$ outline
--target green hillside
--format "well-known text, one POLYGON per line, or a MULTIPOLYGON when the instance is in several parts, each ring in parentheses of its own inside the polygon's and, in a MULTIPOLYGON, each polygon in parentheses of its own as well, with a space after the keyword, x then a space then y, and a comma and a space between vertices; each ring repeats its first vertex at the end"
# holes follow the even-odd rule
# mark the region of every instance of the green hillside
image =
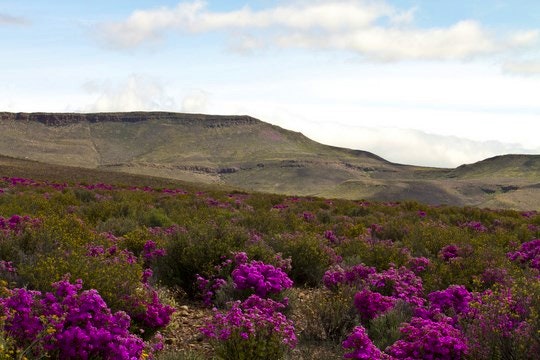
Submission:
POLYGON ((499 157, 452 169, 442 169, 408 166, 391 163, 372 153, 323 145, 309 139, 300 133, 292 132, 247 116, 223 116, 158 112, 132 112, 128 113, 100 113, 94 114, 0 113, 0 155, 42 163, 141 175, 204 184, 224 185, 245 190, 298 195, 390 201, 415 200, 433 204, 441 204, 520 208, 539 208, 540 192, 536 184, 540 183, 540 156, 515 155, 499 157))

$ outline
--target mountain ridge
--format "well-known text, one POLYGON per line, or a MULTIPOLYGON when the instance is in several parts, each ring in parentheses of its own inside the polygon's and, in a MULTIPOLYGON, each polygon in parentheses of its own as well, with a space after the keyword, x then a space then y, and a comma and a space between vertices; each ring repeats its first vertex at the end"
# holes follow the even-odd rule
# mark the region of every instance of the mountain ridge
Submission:
POLYGON ((301 195, 382 200, 414 200, 435 204, 465 205, 522 208, 538 207, 540 193, 534 185, 540 183, 540 155, 510 155, 496 157, 450 169, 397 164, 388 161, 373 153, 320 144, 297 132, 290 131, 246 115, 234 116, 159 112, 93 113, 13 113, 1 112, 0 117, 0 155, 59 165, 111 170, 124 173, 155 176, 185 181, 225 185, 248 190, 301 195))

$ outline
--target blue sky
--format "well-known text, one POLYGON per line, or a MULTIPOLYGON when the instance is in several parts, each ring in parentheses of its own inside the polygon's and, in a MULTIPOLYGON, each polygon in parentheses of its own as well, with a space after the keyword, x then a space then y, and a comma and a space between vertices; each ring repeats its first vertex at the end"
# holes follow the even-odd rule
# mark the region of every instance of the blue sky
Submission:
POLYGON ((252 115, 266 121, 304 134, 323 143, 371 151, 394 162, 445 167, 469 163, 499 154, 512 153, 540 154, 540 100, 540 1, 478 0, 435 1, 431 0, 399 0, 179 1, 118 0, 112 1, 26 1, 0 1, 0 38, 3 44, 0 59, 0 111, 72 111, 76 112, 154 110, 252 115))

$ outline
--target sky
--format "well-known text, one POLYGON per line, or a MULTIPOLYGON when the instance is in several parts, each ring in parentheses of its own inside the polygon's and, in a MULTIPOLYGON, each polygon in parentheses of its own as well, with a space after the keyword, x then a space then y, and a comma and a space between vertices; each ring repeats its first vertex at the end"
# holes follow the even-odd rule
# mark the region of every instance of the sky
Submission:
POLYGON ((439 167, 453 167, 508 153, 540 154, 540 0, 298 0, 278 1, 262 0, 154 1, 144 0, 84 1, 0 0, 0 111, 23 112, 86 112, 150 110, 218 114, 246 114, 293 131, 298 131, 320 143, 370 151, 392 162, 439 167))

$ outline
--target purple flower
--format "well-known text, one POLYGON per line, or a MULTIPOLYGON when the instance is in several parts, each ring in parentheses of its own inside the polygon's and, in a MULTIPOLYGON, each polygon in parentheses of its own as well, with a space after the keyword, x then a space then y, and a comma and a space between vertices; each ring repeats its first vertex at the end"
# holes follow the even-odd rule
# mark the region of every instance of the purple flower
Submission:
POLYGON ((423 286, 422 279, 415 274, 415 273, 404 267, 400 267, 399 269, 391 268, 379 273, 370 274, 367 280, 371 290, 378 292, 384 295, 389 295, 402 300, 414 306, 419 307, 423 306, 424 302, 423 293, 423 286))
POLYGON ((523 264, 526 264, 530 267, 535 269, 540 270, 540 239, 535 239, 528 242, 523 243, 518 251, 507 253, 508 258, 512 261, 517 261, 523 264))
POLYGON ((350 350, 344 354, 344 359, 355 359, 376 360, 381 359, 382 355, 381 351, 377 348, 369 338, 364 328, 360 326, 354 328, 352 332, 346 339, 342 344, 342 348, 350 350))
POLYGON ((112 313, 96 290, 81 291, 82 283, 79 279, 75 284, 71 284, 67 279, 53 284, 54 292, 42 294, 38 291, 31 291, 24 289, 14 289, 7 298, 0 299, 0 305, 5 311, 4 328, 20 347, 27 347, 33 344, 31 348, 36 352, 50 352, 60 354, 62 359, 83 359, 96 358, 133 360, 141 357, 144 346, 143 340, 129 333, 130 319, 128 315, 123 312, 112 313))
POLYGON ((443 247, 439 253, 439 257, 440 257, 445 261, 459 257, 459 248, 455 245, 449 245, 444 247, 443 247))
POLYGON ((282 270, 271 265, 258 261, 252 261, 246 264, 241 264, 234 269, 231 275, 236 289, 243 290, 250 290, 261 297, 265 297, 271 293, 278 293, 288 288, 292 287, 293 283, 286 273, 282 270))
POLYGON ((272 301, 254 297, 250 297, 243 304, 238 301, 231 303, 231 307, 226 313, 222 313, 215 309, 213 316, 200 331, 206 337, 216 341, 225 343, 229 341, 235 343, 239 338, 245 341, 249 339, 256 339, 261 342, 278 342, 283 348, 295 348, 297 341, 293 323, 282 314, 275 310, 278 303, 272 301))
POLYGON ((446 322, 437 322, 427 319, 415 317, 410 322, 401 327, 401 339, 397 341, 385 351, 396 359, 424 359, 455 360, 461 359, 467 354, 468 346, 464 337, 461 332, 446 322))
POLYGON ((146 263, 150 263, 153 260, 157 258, 162 257, 166 255, 166 250, 162 248, 157 248, 157 244, 153 241, 152 240, 148 240, 144 245, 142 254, 144 259, 146 263))
POLYGON ((377 317, 383 314, 387 311, 393 308, 394 304, 395 306, 396 299, 391 297, 381 295, 381 294, 365 289, 355 294, 354 299, 354 303, 355 307, 359 313, 361 319, 363 323, 367 323, 368 321, 377 317))
POLYGON ((431 263, 431 262, 428 258, 422 257, 414 257, 409 260, 407 264, 407 268, 409 269, 417 275, 427 270, 431 263))
POLYGON ((334 289, 343 284, 350 285, 360 285, 367 279, 369 275, 376 273, 376 268, 366 266, 362 264, 358 264, 351 267, 342 268, 342 267, 338 265, 334 266, 325 272, 323 276, 323 284, 329 289, 334 289))

